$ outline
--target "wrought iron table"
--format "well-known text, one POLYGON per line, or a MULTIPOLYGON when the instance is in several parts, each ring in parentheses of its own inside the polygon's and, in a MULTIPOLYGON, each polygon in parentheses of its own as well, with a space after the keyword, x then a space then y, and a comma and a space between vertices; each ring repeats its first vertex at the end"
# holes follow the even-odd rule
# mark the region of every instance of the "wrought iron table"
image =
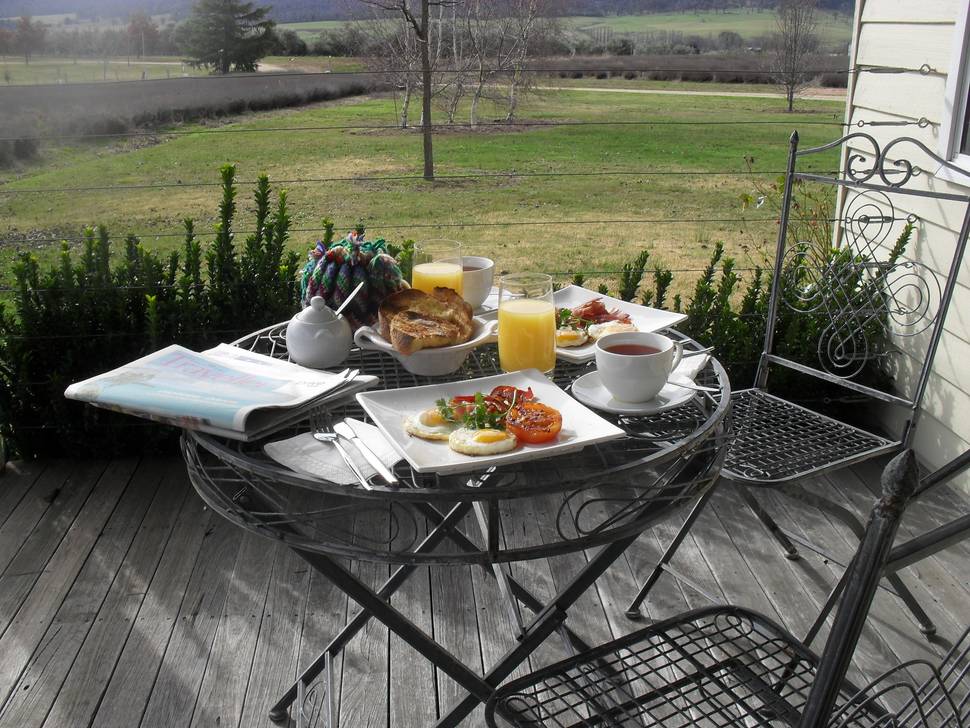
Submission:
MULTIPOLYGON (((274 721, 284 721, 294 701, 296 726, 332 725, 331 661, 373 616, 464 688, 467 694, 438 719, 437 726, 455 726, 480 704, 549 636, 557 631, 571 650, 585 650, 590 646, 565 624, 568 610, 645 529, 678 507, 694 501, 696 514, 711 494, 726 451, 731 386, 721 364, 712 358, 697 380, 717 391, 698 394, 688 405, 651 417, 609 416, 628 433, 627 437, 552 459, 519 463, 470 474, 444 476, 416 473, 402 460, 394 469, 403 486, 391 488, 374 483, 371 490, 302 476, 276 464, 262 453, 262 442, 242 443, 186 430, 181 445, 192 484, 209 507, 241 527, 287 545, 362 607, 270 711, 274 721), (390 596, 422 565, 477 564, 495 578, 518 632, 513 647, 483 676, 472 670, 390 604, 390 596), (551 600, 545 603, 508 573, 508 563, 582 551, 601 547, 551 600), (337 560, 347 558, 399 565, 377 590, 369 588, 337 560), (515 510, 534 505, 538 525, 532 534, 508 527, 515 510), (354 532, 354 518, 366 518, 370 528, 363 534, 354 532)), ((437 380, 410 374, 385 354, 355 350, 346 364, 380 377, 383 388, 416 386, 437 380)), ((276 438, 323 426, 347 416, 367 419, 355 401, 350 400, 311 414, 299 425, 272 435, 276 438)), ((278 357, 286 357, 283 323, 242 338, 236 345, 278 357)), ((500 373, 494 345, 474 350, 461 370, 446 379, 464 379, 500 373)), ((554 378, 564 388, 589 366, 558 363, 554 378)), ((689 518, 655 569, 654 581, 694 521, 689 518)), ((690 348, 699 346, 674 332, 690 348)))

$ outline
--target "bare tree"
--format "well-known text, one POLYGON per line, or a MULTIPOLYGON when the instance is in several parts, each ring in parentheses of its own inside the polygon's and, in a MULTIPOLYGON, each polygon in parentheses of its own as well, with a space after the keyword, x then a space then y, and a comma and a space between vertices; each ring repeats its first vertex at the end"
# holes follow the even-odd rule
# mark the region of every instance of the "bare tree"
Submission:
POLYGON ((29 64, 31 56, 42 51, 47 30, 47 26, 41 22, 32 20, 31 16, 20 16, 17 22, 15 33, 16 42, 25 60, 25 64, 29 64))
POLYGON ((524 72, 524 67, 529 55, 529 45, 538 20, 542 0, 511 0, 508 4, 508 11, 513 21, 512 38, 505 63, 508 73, 508 88, 506 122, 511 124, 518 108, 519 96, 528 78, 524 72))
POLYGON ((433 76, 431 37, 431 7, 442 10, 444 6, 451 6, 457 0, 362 0, 366 5, 400 16, 413 32, 416 40, 420 59, 422 82, 422 125, 424 164, 424 179, 434 180, 433 141, 432 114, 433 76), (412 5, 419 5, 417 11, 412 5))
POLYGON ((381 72, 389 85, 401 94, 401 105, 398 111, 398 120, 402 130, 408 127, 411 101, 416 89, 420 84, 420 54, 416 37, 410 25, 401 17, 389 18, 384 15, 379 15, 370 22, 359 23, 359 29, 368 46, 382 51, 369 56, 368 64, 374 69, 381 72))
POLYGON ((476 124, 479 102, 486 94, 487 87, 499 83, 498 76, 502 79, 503 89, 502 96, 498 100, 506 105, 506 122, 511 123, 515 118, 521 96, 532 84, 532 75, 527 70, 527 63, 537 44, 561 33, 561 29, 552 16, 556 0, 466 0, 466 26, 476 74, 470 114, 472 126, 476 124))
POLYGON ((467 31, 467 20, 473 9, 471 0, 460 3, 456 3, 452 5, 447 27, 442 23, 438 28, 439 46, 445 36, 449 44, 449 71, 446 78, 446 109, 449 125, 454 123, 458 108, 467 91, 466 85, 473 62, 473 53, 468 52, 473 45, 467 31))
POLYGON ((776 80, 785 90, 788 112, 793 112, 795 94, 814 76, 807 67, 818 47, 818 40, 816 34, 816 0, 782 0, 777 9, 777 31, 774 41, 774 47, 770 59, 773 64, 773 73, 776 80))
POLYGON ((508 47, 512 33, 512 18, 493 0, 465 0, 465 30, 470 48, 470 57, 474 75, 474 87, 470 107, 470 125, 475 126, 478 122, 478 111, 481 100, 487 97, 487 90, 496 74, 500 72, 508 54, 508 47))

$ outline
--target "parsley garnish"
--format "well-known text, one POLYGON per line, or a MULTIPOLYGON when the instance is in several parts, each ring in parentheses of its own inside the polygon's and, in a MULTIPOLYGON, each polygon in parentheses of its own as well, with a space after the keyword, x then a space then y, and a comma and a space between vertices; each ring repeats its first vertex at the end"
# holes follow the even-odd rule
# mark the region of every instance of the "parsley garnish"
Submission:
POLYGON ((455 417, 453 409, 444 398, 439 398, 435 403, 442 418, 447 421, 451 422, 455 422, 455 417))
POLYGON ((504 429, 504 420, 516 402, 518 393, 514 394, 508 408, 504 410, 497 410, 494 401, 489 403, 482 392, 476 392, 470 411, 464 414, 459 420, 456 416, 455 409, 448 401, 442 398, 435 402, 437 408, 443 419, 449 422, 457 423, 469 429, 504 429))

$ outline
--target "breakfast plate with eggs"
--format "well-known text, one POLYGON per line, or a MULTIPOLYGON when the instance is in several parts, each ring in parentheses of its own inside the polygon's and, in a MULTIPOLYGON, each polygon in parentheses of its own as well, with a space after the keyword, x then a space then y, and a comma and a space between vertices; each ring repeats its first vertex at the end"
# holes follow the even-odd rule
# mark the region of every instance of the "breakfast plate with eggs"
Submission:
POLYGON ((557 358, 574 363, 584 363, 595 358, 595 341, 604 335, 626 331, 655 332, 676 325, 686 319, 685 314, 657 309, 611 297, 576 285, 570 285, 555 291, 553 297, 557 312, 557 358), (588 318, 584 315, 586 311, 592 312, 588 318))
POLYGON ((540 372, 532 369, 495 376, 426 386, 360 393, 356 399, 395 449, 420 473, 452 474, 480 470, 526 460, 545 458, 582 449, 588 445, 624 437, 623 431, 571 397, 540 372))

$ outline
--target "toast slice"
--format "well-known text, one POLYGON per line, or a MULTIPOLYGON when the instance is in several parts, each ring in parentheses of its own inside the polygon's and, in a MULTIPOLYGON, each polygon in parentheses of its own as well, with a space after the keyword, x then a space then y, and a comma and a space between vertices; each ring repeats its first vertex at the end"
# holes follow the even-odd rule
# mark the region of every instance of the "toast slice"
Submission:
POLYGON ((403 354, 412 354, 423 349, 455 345, 469 341, 473 332, 472 307, 450 288, 436 287, 431 295, 415 289, 405 289, 386 297, 380 306, 378 314, 380 333, 395 349, 403 354))

